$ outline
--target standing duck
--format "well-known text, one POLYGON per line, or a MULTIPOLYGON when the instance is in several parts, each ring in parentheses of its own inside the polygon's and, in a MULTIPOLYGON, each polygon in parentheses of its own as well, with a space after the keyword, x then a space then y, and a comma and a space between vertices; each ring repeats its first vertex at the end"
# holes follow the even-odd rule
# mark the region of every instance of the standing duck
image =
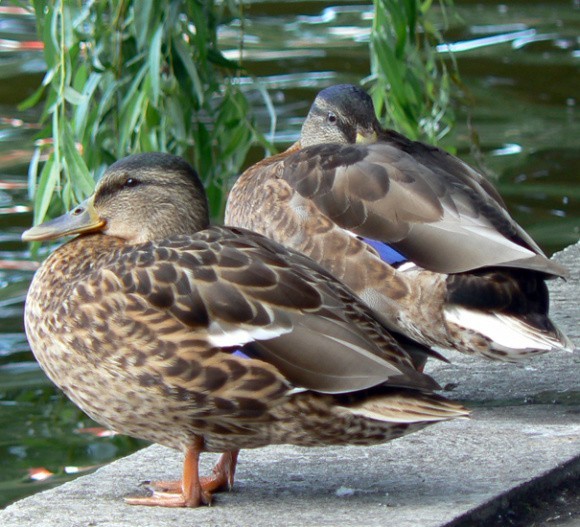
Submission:
POLYGON ((371 98, 356 85, 337 85, 319 92, 302 127, 300 141, 281 154, 266 159, 248 169, 235 184, 229 196, 226 212, 226 224, 249 228, 313 258, 351 288, 394 329, 424 344, 505 361, 514 361, 532 355, 559 349, 572 350, 573 345, 548 317, 549 300, 546 279, 566 276, 567 270, 548 259, 528 234, 511 218, 500 195, 486 178, 461 160, 436 147, 410 140, 395 131, 380 128, 371 98))
POLYGON ((362 301, 311 259, 242 228, 210 227, 205 192, 194 170, 180 158, 166 154, 153 153, 130 156, 112 165, 98 184, 94 195, 65 215, 24 232, 25 241, 48 240, 76 234, 75 238, 54 251, 36 272, 26 299, 25 328, 33 353, 51 380, 90 417, 114 431, 180 449, 185 455, 182 481, 152 484, 153 495, 127 499, 130 504, 194 507, 210 503, 212 492, 232 486, 239 449, 282 443, 309 446, 352 444, 369 445, 393 439, 435 422, 466 415, 464 407, 432 393, 438 387, 430 377, 416 370, 406 348, 419 346, 389 332, 362 301), (199 478, 198 461, 202 451, 223 453, 211 476, 199 478))

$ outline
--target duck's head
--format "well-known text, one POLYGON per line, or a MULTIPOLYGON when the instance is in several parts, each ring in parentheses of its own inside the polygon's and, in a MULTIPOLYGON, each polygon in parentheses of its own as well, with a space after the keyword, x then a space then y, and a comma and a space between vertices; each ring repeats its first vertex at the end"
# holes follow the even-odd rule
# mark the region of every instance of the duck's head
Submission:
POLYGON ((314 100, 308 115, 302 127, 300 143, 302 147, 325 143, 353 144, 358 143, 370 143, 376 141, 380 130, 380 125, 376 117, 373 102, 369 95, 362 89, 354 85, 344 84, 332 86, 321 91, 314 100))
POLYGON ((196 173, 186 161, 179 157, 163 153, 143 153, 129 156, 111 165, 100 180, 93 195, 64 215, 27 230, 21 238, 25 241, 49 240, 77 234, 97 232, 123 239, 130 243, 139 243, 179 234, 191 234, 207 227, 209 223, 208 204, 203 186, 196 173))

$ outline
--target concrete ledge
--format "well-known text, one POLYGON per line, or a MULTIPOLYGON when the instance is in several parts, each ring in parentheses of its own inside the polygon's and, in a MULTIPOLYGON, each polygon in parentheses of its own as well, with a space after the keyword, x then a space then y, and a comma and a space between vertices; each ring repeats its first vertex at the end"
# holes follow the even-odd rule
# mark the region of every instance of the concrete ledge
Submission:
MULTIPOLYGON (((0 525, 7 527, 33 526, 158 527, 198 524, 228 526, 312 525, 430 527, 477 525, 512 503, 580 476, 580 353, 552 353, 518 365, 495 363, 454 354, 451 364, 434 364, 430 370, 453 398, 464 400, 473 410, 473 418, 440 424, 397 441, 370 448, 357 447, 309 449, 281 446, 242 452, 234 492, 216 495, 215 507, 192 510, 126 506, 121 497, 140 493, 139 482, 151 479, 178 479, 181 468, 181 454, 155 445, 62 486, 19 501, 0 512, 0 525)), ((574 270, 571 280, 551 282, 553 317, 576 343, 580 342, 580 243, 558 254, 556 259, 574 270)), ((206 455, 203 460, 204 470, 209 471, 216 456, 206 455)))

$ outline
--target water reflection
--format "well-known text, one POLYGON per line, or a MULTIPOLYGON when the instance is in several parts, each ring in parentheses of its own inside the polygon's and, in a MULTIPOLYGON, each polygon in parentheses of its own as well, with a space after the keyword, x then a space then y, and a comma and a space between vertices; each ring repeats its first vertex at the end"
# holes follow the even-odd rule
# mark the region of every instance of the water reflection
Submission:
POLYGON ((506 144, 498 148, 489 151, 490 155, 497 156, 510 155, 519 154, 523 152, 522 146, 517 144, 506 144))
MULTIPOLYGON (((578 10, 570 9, 570 2, 491 4, 456 1, 462 21, 455 21, 447 33, 450 43, 445 49, 454 53, 464 82, 476 102, 470 116, 479 136, 487 171, 498 176, 498 184, 517 220, 550 252, 576 241, 579 233, 580 157, 578 145, 580 134, 576 106, 578 86, 578 10)), ((44 66, 33 17, 23 9, 0 6, 0 199, 0 429, 0 456, 5 467, 0 475, 0 504, 72 476, 66 467, 94 467, 139 446, 139 442, 119 436, 105 437, 98 433, 78 433, 95 426, 50 385, 30 355, 23 332, 22 313, 23 301, 35 264, 18 236, 32 222, 26 186, 28 164, 32 155, 38 110, 20 112, 15 105, 37 88, 44 66)), ((279 114, 275 140, 281 147, 295 141, 311 101, 319 89, 338 82, 358 82, 369 73, 368 42, 372 10, 365 2, 326 7, 322 2, 289 3, 281 14, 279 2, 258 2, 246 10, 242 59, 244 66, 261 80, 270 92, 279 114)), ((456 147, 461 157, 476 163, 470 152, 472 133, 466 122, 465 109, 458 107, 458 127, 445 143, 456 147)), ((234 21, 219 32, 227 58, 238 58, 241 23, 234 21)), ((251 89, 250 80, 239 80, 251 89)))
MULTIPOLYGON (((437 50, 443 53, 456 53, 474 50, 485 47, 492 46, 508 42, 513 42, 514 49, 518 44, 521 48, 521 43, 537 37, 535 30, 531 29, 530 30, 518 31, 511 33, 502 33, 486 37, 451 43, 447 43, 437 46, 437 50)), ((500 30, 502 29, 498 26, 494 26, 500 30)))

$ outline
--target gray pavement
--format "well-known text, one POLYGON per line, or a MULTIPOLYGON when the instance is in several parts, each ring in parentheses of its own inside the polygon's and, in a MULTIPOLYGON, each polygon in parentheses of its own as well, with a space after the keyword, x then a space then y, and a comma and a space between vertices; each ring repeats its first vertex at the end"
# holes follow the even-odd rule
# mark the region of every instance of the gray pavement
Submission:
MULTIPOLYGON (((518 365, 494 363, 453 353, 452 364, 434 364, 429 369, 451 397, 462 400, 473 409, 472 418, 439 424, 391 443, 369 448, 357 447, 309 449, 280 446, 242 452, 234 491, 217 495, 213 506, 192 510, 126 506, 122 497, 142 492, 139 482, 151 479, 177 479, 181 471, 181 455, 159 446, 151 447, 62 486, 19 501, 0 513, 1 527, 86 527, 158 527, 202 524, 209 526, 296 526, 301 525, 459 527, 487 524, 501 512, 563 483, 575 484, 580 476, 580 352, 571 353, 551 353, 518 365)), ((580 243, 556 255, 556 259, 574 269, 571 280, 551 282, 553 317, 576 343, 580 344, 580 243)), ((209 471, 216 457, 208 454, 203 459, 203 470, 209 471)))

